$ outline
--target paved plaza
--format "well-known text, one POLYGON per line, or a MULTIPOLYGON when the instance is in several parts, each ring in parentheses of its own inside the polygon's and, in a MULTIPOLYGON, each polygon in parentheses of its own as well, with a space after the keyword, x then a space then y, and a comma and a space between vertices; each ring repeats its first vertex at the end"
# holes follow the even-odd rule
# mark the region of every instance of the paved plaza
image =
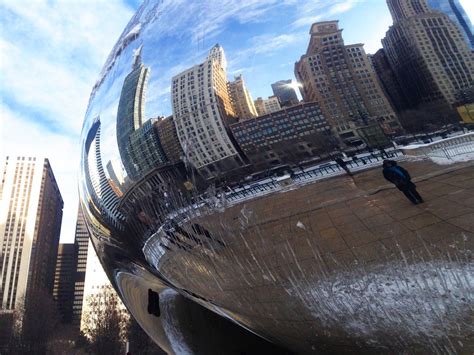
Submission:
POLYGON ((352 178, 347 175, 329 178, 295 189, 273 193, 220 211, 210 211, 196 219, 224 244, 209 243, 197 246, 190 251, 179 251, 160 260, 160 269, 168 279, 183 290, 201 296, 200 300, 219 307, 236 320, 275 341, 282 339, 299 351, 346 351, 375 348, 463 351, 472 347, 472 324, 472 259, 474 227, 474 163, 437 165, 428 160, 399 162, 410 173, 425 203, 413 206, 400 191, 383 179, 381 167, 359 172, 352 178))

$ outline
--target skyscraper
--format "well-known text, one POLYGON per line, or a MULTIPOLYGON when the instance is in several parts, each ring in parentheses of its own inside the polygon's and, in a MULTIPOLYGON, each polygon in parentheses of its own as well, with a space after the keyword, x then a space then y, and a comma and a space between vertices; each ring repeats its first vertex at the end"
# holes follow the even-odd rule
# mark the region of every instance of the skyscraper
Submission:
POLYGON ((229 82, 229 87, 231 98, 233 105, 234 109, 239 120, 243 120, 247 119, 254 118, 258 115, 251 96, 246 86, 242 75, 239 75, 234 78, 234 81, 229 82))
POLYGON ((428 5, 433 9, 440 11, 444 13, 458 26, 470 49, 474 52, 474 43, 473 26, 471 21, 458 0, 428 0, 428 5))
POLYGON ((453 116, 455 112, 452 108, 464 91, 472 88, 474 81, 474 53, 470 51, 463 37, 460 28, 453 23, 446 14, 431 9, 428 5, 426 0, 388 0, 387 3, 393 18, 393 24, 388 30, 382 42, 387 59, 405 94, 410 108, 424 109, 431 112, 435 112, 443 116, 453 116))
MULTIPOLYGON (((80 319, 80 329, 83 329, 87 320, 85 316, 90 310, 89 306, 92 299, 96 297, 100 293, 107 289, 113 291, 112 287, 92 244, 90 242, 87 249, 87 259, 83 295, 81 311, 82 311, 80 319)), ((119 301, 119 306, 125 313, 125 307, 121 301, 119 301)))
POLYGON ((61 318, 61 322, 67 324, 72 323, 73 319, 73 313, 74 297, 78 250, 77 243, 65 244, 59 244, 57 257, 53 293, 53 298, 55 299, 61 318))
POLYGON ((296 93, 292 85, 292 80, 290 79, 288 80, 281 80, 271 84, 272 89, 274 94, 278 99, 282 107, 287 107, 295 105, 299 103, 296 93))
POLYGON ((73 324, 79 328, 81 319, 84 294, 84 288, 88 254, 89 238, 89 233, 87 229, 82 210, 79 204, 78 209, 75 233, 75 245, 77 245, 77 266, 75 274, 74 290, 73 313, 73 324))
POLYGON ((150 73, 150 69, 144 66, 141 60, 141 54, 142 46, 136 50, 132 71, 126 77, 123 84, 117 112, 117 141, 120 155, 126 172, 132 178, 138 178, 140 175, 134 165, 130 151, 130 137, 134 131, 140 128, 144 121, 144 104, 147 84, 150 73))
POLYGON ((186 70, 172 78, 173 115, 176 126, 178 137, 185 154, 185 158, 197 169, 204 178, 209 179, 217 176, 223 172, 237 168, 243 165, 242 160, 231 140, 227 131, 228 124, 236 121, 236 115, 233 108, 227 84, 225 55, 222 47, 216 44, 210 51, 206 60, 202 63, 186 70))
POLYGON ((342 36, 342 30, 338 25, 338 21, 326 21, 312 24, 310 32, 311 36, 307 51, 295 65, 295 74, 298 81, 302 84, 301 91, 304 101, 316 101, 321 103, 321 108, 328 120, 334 132, 344 140, 357 136, 364 136, 361 132, 366 127, 380 125, 386 133, 393 133, 400 129, 398 121, 378 82, 374 71, 361 44, 345 45, 342 36))
POLYGON ((29 290, 42 289, 52 294, 53 290, 57 250, 59 241, 62 217, 63 201, 51 167, 48 159, 29 157, 6 157, 3 167, 0 189, 0 309, 9 310, 19 307, 22 296, 29 297, 29 290))

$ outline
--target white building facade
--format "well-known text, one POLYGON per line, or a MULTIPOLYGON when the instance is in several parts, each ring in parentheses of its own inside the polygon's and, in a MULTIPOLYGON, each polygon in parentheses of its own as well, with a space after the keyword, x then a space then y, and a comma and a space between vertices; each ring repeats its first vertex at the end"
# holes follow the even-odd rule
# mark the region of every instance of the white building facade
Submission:
POLYGON ((237 168, 243 164, 241 159, 227 132, 226 127, 231 123, 237 121, 230 97, 226 75, 226 63, 224 50, 217 44, 211 50, 206 60, 202 63, 186 70, 172 78, 173 115, 175 122, 179 141, 184 151, 186 161, 190 163, 207 179, 211 179, 223 172, 237 168))

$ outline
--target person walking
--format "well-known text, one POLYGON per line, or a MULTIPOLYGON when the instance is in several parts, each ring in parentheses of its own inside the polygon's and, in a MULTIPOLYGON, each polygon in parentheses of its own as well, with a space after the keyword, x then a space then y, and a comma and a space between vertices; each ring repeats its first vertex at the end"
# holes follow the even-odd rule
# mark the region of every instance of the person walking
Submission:
POLYGON ((384 178, 394 184, 399 190, 403 192, 406 197, 414 204, 418 204, 424 202, 422 198, 416 190, 416 186, 411 180, 409 173, 403 168, 397 165, 396 161, 390 160, 383 160, 383 174, 384 178))

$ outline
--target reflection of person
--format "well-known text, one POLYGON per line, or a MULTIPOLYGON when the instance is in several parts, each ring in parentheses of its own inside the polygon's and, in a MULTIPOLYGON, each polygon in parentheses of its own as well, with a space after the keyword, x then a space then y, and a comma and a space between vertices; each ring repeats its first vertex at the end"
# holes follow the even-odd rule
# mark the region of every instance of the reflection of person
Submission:
POLYGON ((346 163, 341 157, 337 157, 335 160, 336 163, 344 170, 345 170, 348 175, 351 176, 353 175, 351 171, 348 168, 346 163))
POLYGON ((409 174, 406 170, 399 166, 398 166, 396 162, 392 160, 383 160, 383 174, 385 179, 393 183, 399 190, 403 192, 408 199, 414 204, 418 204, 424 202, 422 198, 416 190, 416 185, 412 182, 409 174))

